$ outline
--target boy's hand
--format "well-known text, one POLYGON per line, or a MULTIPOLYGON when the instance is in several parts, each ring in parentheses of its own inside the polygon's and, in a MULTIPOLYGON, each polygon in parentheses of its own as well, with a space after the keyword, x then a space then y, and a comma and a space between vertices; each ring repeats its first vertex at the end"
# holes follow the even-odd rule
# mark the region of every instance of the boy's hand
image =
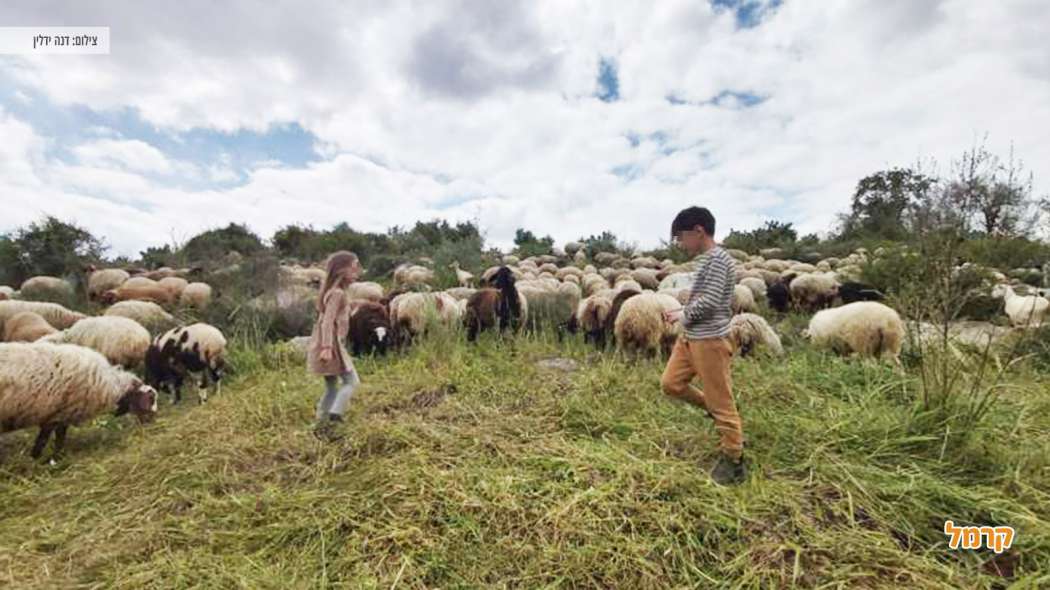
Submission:
POLYGON ((665 322, 670 323, 674 323, 680 321, 682 314, 682 310, 680 307, 679 309, 668 311, 663 312, 663 318, 665 322))

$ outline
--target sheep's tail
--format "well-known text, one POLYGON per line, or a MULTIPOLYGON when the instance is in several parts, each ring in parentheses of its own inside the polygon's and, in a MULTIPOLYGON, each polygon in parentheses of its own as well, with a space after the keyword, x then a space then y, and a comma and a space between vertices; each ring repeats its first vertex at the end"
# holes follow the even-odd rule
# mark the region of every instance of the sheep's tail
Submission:
POLYGON ((877 340, 875 346, 874 354, 875 358, 881 358, 883 354, 885 337, 885 329, 881 327, 877 329, 877 340))

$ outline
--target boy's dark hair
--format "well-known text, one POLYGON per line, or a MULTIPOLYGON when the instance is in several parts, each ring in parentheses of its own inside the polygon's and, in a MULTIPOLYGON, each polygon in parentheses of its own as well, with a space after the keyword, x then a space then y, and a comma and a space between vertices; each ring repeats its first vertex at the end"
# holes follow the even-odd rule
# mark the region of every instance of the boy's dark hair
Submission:
POLYGON ((678 232, 686 230, 691 230, 698 225, 702 227, 710 236, 714 237, 715 227, 715 218, 707 208, 694 206, 682 210, 678 213, 673 222, 671 228, 671 236, 672 240, 678 232))

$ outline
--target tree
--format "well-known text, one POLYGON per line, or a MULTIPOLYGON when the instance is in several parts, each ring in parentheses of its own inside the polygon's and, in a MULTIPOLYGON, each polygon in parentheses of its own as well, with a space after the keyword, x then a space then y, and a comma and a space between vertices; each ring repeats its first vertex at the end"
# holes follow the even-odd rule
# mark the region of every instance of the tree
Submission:
POLYGON ((522 228, 518 228, 515 233, 514 241, 516 254, 522 257, 550 254, 553 248, 554 243, 554 239, 548 235, 543 238, 538 238, 530 231, 522 228))
POLYGON ((936 179, 909 168, 893 168, 885 171, 879 171, 860 180, 854 194, 849 214, 842 219, 841 240, 865 237, 899 240, 909 236, 908 223, 910 210, 929 200, 927 196, 936 183, 936 179))
POLYGON ((1022 161, 1015 160, 1012 146, 1008 160, 1005 164, 982 146, 971 147, 955 165, 955 175, 948 185, 953 204, 973 218, 979 230, 990 236, 1009 236, 1014 237, 1030 233, 1038 220, 1038 200, 1033 197, 1033 175, 1029 172, 1026 176, 1022 161))
POLYGON ((183 247, 181 253, 189 262, 198 263, 205 261, 218 260, 231 251, 235 251, 242 255, 246 256, 263 251, 265 247, 260 238, 245 225, 231 223, 224 228, 208 230, 190 239, 183 247))
POLYGON ((32 276, 40 275, 80 277, 86 264, 101 262, 107 247, 103 241, 93 235, 87 230, 72 223, 62 221, 52 216, 47 216, 43 220, 19 229, 5 239, 0 250, 0 255, 13 283, 19 283, 32 276))
MULTIPOLYGON (((768 220, 760 227, 747 232, 732 230, 723 241, 723 245, 730 248, 735 248, 754 253, 763 248, 792 248, 798 241, 798 234, 791 222, 782 222, 775 220, 768 220)), ((806 239, 811 239, 816 237, 807 235, 806 239)))

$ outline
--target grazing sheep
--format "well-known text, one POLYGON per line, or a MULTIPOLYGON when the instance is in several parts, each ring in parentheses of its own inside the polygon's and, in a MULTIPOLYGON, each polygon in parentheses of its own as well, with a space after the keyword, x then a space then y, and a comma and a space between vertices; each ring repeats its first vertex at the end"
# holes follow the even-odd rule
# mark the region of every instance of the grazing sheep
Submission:
POLYGON ((789 309, 791 301, 791 294, 787 283, 783 281, 776 281, 768 287, 766 296, 770 307, 776 311, 782 313, 786 313, 789 309))
POLYGON ((628 300, 636 296, 641 294, 641 290, 628 289, 620 291, 613 291, 601 294, 611 299, 612 304, 606 319, 605 333, 609 334, 614 334, 615 328, 615 323, 624 303, 628 300))
POLYGON ((119 286, 132 289, 158 287, 158 282, 152 279, 141 276, 132 276, 119 286))
POLYGON ((555 277, 560 281, 568 280, 570 277, 574 277, 578 280, 583 277, 584 273, 580 268, 569 266, 567 267, 559 268, 555 274, 555 277))
POLYGON ((606 330, 608 324, 607 320, 612 308, 612 299, 602 295, 592 295, 580 301, 575 312, 569 331, 575 333, 575 331, 582 331, 584 335, 584 341, 592 343, 599 349, 605 348, 607 331, 606 330))
POLYGON ((556 328, 560 338, 562 329, 571 329, 571 323, 582 295, 580 288, 570 282, 547 286, 524 284, 516 285, 519 294, 524 298, 528 311, 527 322, 529 329, 538 330, 546 323, 556 328))
POLYGON ((392 336, 392 332, 387 308, 381 304, 369 301, 363 301, 357 307, 354 313, 350 316, 347 339, 351 342, 351 353, 355 356, 366 354, 376 353, 381 355, 386 353, 392 336))
POLYGON ((676 339, 681 332, 681 322, 666 322, 663 317, 664 312, 679 309, 683 306, 674 298, 666 294, 647 292, 632 297, 624 301, 614 324, 614 331, 618 348, 625 351, 638 351, 652 353, 662 351, 665 355, 670 353, 676 339))
POLYGON ((3 326, 3 342, 33 342, 50 335, 59 332, 41 316, 33 312, 21 312, 7 319, 3 326))
POLYGON ((885 305, 877 302, 862 301, 820 311, 811 318, 808 329, 803 334, 815 345, 829 348, 842 354, 855 354, 877 358, 889 356, 900 367, 899 355, 905 334, 905 326, 897 312, 885 305))
POLYGON ((630 277, 639 284, 646 289, 655 290, 660 286, 660 280, 657 279, 657 270, 650 268, 637 268, 631 272, 630 277))
POLYGON ((837 293, 839 298, 844 303, 850 303, 858 301, 881 301, 885 298, 884 294, 877 290, 873 286, 858 282, 848 281, 838 286, 837 293))
POLYGON ((627 278, 619 281, 618 280, 614 287, 617 291, 631 290, 634 291, 642 291, 644 290, 640 284, 632 279, 627 278))
POLYGON ((93 265, 88 266, 88 280, 87 278, 89 300, 95 301, 103 292, 117 288, 130 278, 130 274, 126 271, 122 269, 112 268, 99 270, 93 265))
POLYGON ((57 344, 72 344, 92 349, 102 354, 111 364, 129 369, 133 369, 141 364, 150 345, 151 337, 148 331, 136 321, 124 317, 114 316, 87 317, 65 330, 48 336, 43 340, 57 344))
POLYGON ((798 306, 805 310, 812 311, 826 307, 831 304, 837 295, 838 283, 833 275, 820 273, 812 273, 799 275, 789 282, 789 287, 792 298, 798 306))
POLYGON ((500 332, 509 328, 516 330, 523 328, 528 318, 528 304, 523 295, 516 289, 514 276, 508 267, 502 267, 493 277, 491 282, 496 288, 481 289, 468 300, 466 319, 469 341, 475 341, 479 332, 491 328, 497 328, 500 332))
POLYGON ((171 277, 175 277, 177 273, 174 269, 165 266, 152 271, 149 271, 143 274, 144 277, 156 281, 171 277))
POLYGON ((745 312, 753 312, 757 311, 757 307, 751 289, 743 285, 736 284, 734 287, 731 300, 731 309, 733 314, 737 314, 745 312))
POLYGON ((156 413, 157 392, 130 373, 111 366, 101 354, 89 349, 75 346, 44 343, 0 343, 0 431, 7 432, 33 426, 41 428, 30 453, 33 458, 39 458, 54 431, 55 435, 54 455, 62 453, 68 427, 82 423, 105 411, 112 411, 118 416, 131 412, 142 422, 148 422, 156 413))
POLYGON ((601 266, 608 266, 610 265, 619 258, 619 255, 611 252, 598 252, 593 257, 595 263, 601 266))
POLYGON ((169 307, 173 305, 176 299, 171 291, 160 286, 146 287, 130 287, 126 284, 116 289, 107 291, 100 296, 100 302, 107 305, 111 305, 117 302, 122 301, 136 300, 141 301, 151 301, 160 305, 169 307))
POLYGON ((394 281, 396 285, 404 287, 424 287, 433 281, 434 275, 433 271, 425 267, 417 265, 402 264, 395 269, 393 275, 394 281))
POLYGON ((656 258, 649 256, 642 257, 636 257, 630 261, 632 267, 636 269, 644 268, 653 269, 657 269, 661 268, 661 263, 656 258))
POLYGON ((993 296, 1004 299, 1005 311, 1009 317, 1012 327, 1038 327, 1042 325, 1050 306, 1050 301, 1043 297, 1036 295, 1030 295, 1024 296, 1018 295, 1010 285, 999 285, 993 291, 993 296))
POLYGON ((107 308, 103 315, 128 318, 137 322, 152 333, 168 330, 175 325, 176 321, 174 317, 157 304, 149 301, 136 301, 132 300, 119 302, 107 308))
POLYGON ((221 331, 209 324, 197 323, 189 326, 175 328, 155 338, 147 350, 145 358, 146 382, 158 390, 166 390, 173 395, 173 403, 181 402, 181 388, 186 376, 193 373, 201 373, 198 389, 198 401, 203 404, 208 398, 208 390, 213 388, 218 392, 225 367, 225 359, 227 342, 221 331))
POLYGON ((63 279, 47 276, 35 276, 22 283, 20 290, 22 299, 33 301, 49 301, 70 302, 74 297, 74 288, 72 284, 63 279))
POLYGON ((378 303, 382 301, 384 297, 384 289, 379 283, 363 281, 364 282, 356 282, 352 283, 346 287, 345 291, 349 300, 366 300, 378 303))
POLYGON ((399 344, 406 343, 419 336, 423 335, 433 323, 446 326, 456 326, 461 318, 456 300, 444 292, 428 293, 407 292, 396 296, 390 302, 389 311, 390 325, 393 331, 393 341, 399 344))
POLYGON ((206 283, 200 282, 194 282, 186 285, 181 294, 179 302, 182 306, 195 308, 200 310, 204 309, 210 304, 213 294, 213 290, 211 286, 206 283))
POLYGON ((609 283, 603 276, 596 274, 585 274, 581 281, 581 287, 585 296, 589 296, 594 294, 600 290, 609 288, 609 283))
POLYGON ((582 268, 586 263, 588 259, 584 250, 581 250, 572 255, 573 259, 573 263, 582 268))
POLYGON ((738 280, 738 284, 746 287, 751 290, 753 297, 756 302, 766 298, 768 289, 766 284, 763 279, 754 277, 745 277, 738 280))
POLYGON ((728 337, 738 355, 742 357, 747 356, 758 347, 768 348, 771 352, 777 355, 784 354, 780 338, 764 318, 752 313, 742 313, 733 316, 730 321, 728 337))
POLYGON ((54 303, 14 300, 12 301, 0 301, 0 332, 2 332, 6 320, 22 312, 32 312, 41 316, 53 327, 60 330, 68 328, 78 321, 88 317, 84 314, 72 311, 59 304, 54 303))
POLYGON ((453 287, 455 288, 446 289, 444 292, 458 301, 469 299, 477 290, 476 288, 466 287, 453 287))
POLYGON ((158 281, 158 285, 159 287, 168 291, 171 297, 172 302, 179 301, 182 294, 189 283, 186 279, 175 276, 170 277, 166 277, 158 281))

